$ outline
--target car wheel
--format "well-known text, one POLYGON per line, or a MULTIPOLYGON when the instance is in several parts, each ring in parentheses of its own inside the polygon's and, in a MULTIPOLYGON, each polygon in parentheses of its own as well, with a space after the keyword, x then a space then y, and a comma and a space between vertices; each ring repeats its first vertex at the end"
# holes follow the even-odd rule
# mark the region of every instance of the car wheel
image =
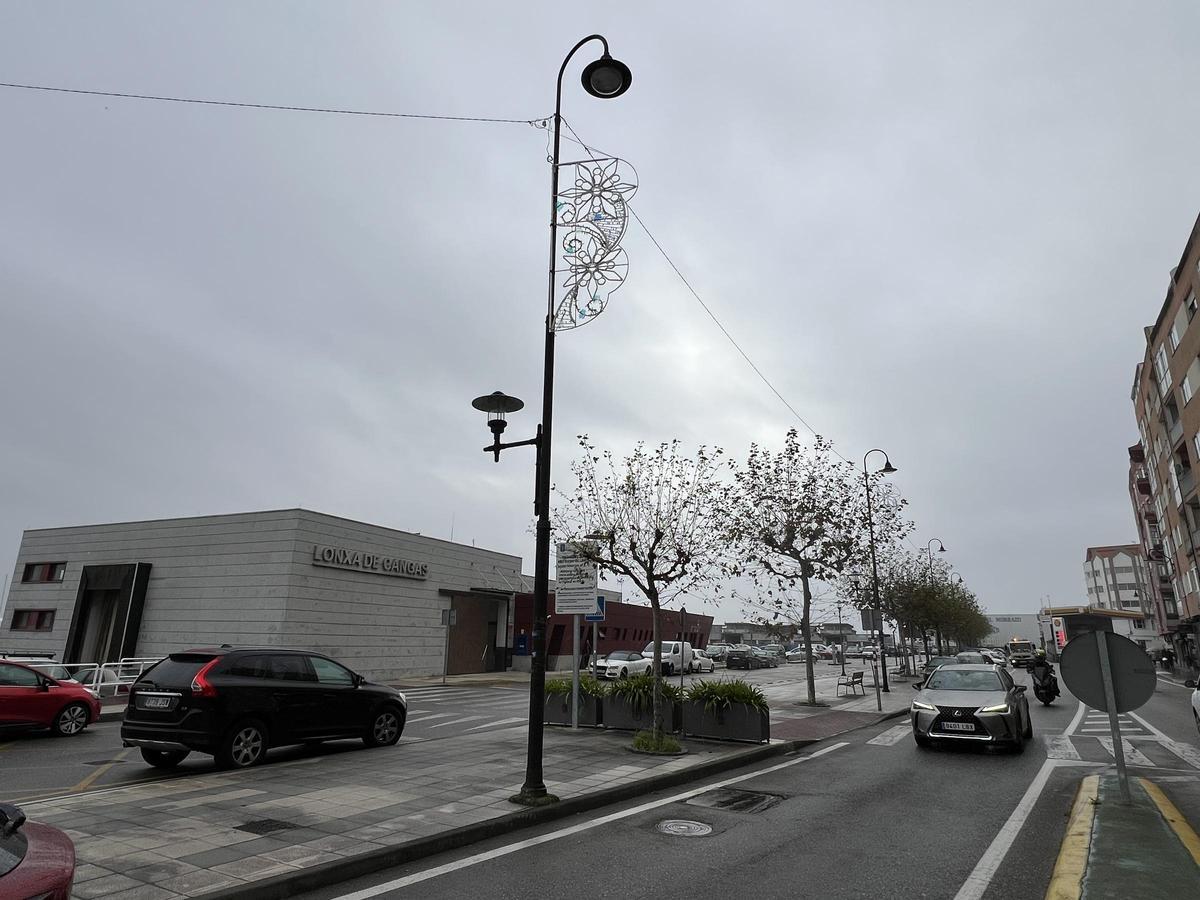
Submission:
POLYGON ((189 755, 189 751, 183 750, 175 750, 167 751, 142 748, 140 752, 144 761, 153 767, 164 770, 170 770, 176 767, 189 755))
POLYGON ((620 672, 620 678, 624 679, 628 677, 628 669, 622 668, 620 672))
POLYGON ((235 725, 225 736, 216 754, 216 760, 219 767, 242 769, 254 766, 262 762, 268 748, 268 738, 265 726, 255 720, 248 720, 235 725))
POLYGON ((1027 713, 1025 728, 1022 736, 1026 739, 1032 739, 1034 736, 1031 718, 1029 718, 1027 713))
POLYGON ((51 727, 52 732, 57 736, 72 736, 81 732, 87 727, 89 716, 87 707, 81 703, 71 703, 58 713, 53 721, 51 727))
POLYGON ((386 706, 376 712, 363 738, 364 742, 369 746, 375 747, 395 745, 400 739, 404 725, 404 714, 393 706, 386 706))

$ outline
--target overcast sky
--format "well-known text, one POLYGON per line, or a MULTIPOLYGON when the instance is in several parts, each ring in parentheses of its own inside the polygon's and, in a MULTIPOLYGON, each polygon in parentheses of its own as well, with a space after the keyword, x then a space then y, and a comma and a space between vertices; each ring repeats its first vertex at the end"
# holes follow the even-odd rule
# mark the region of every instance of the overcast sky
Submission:
MULTIPOLYGON (((592 99, 578 87, 585 50, 567 76, 563 111, 584 139, 633 162, 641 180, 634 206, 697 290, 795 409, 851 459, 878 445, 891 454, 922 545, 935 536, 990 612, 1033 612, 1045 594, 1056 603, 1081 603, 1084 547, 1133 541, 1126 449, 1137 437, 1128 390, 1145 341, 1196 215, 1200 8, 1194 3, 675 3, 63 3, 9 1, 0 6, 0 82, 250 102, 525 119, 552 113, 556 70, 575 40, 601 30, 635 75, 632 90, 614 102, 592 99)), ((0 567, 11 573, 22 529, 301 506, 522 555, 532 572, 532 453, 512 450, 496 465, 479 450, 490 438, 469 400, 497 388, 527 399, 508 436, 532 434, 540 402, 549 173, 545 132, 523 125, 370 118, 148 102, 0 88, 0 337, 0 567)), ((778 443, 795 421, 732 348, 637 227, 628 233, 629 279, 601 318, 558 339, 554 475, 564 479, 578 432, 620 452, 639 440, 718 444, 742 457, 750 440, 778 443)), ((741 615, 737 602, 708 603, 717 620, 741 615)))

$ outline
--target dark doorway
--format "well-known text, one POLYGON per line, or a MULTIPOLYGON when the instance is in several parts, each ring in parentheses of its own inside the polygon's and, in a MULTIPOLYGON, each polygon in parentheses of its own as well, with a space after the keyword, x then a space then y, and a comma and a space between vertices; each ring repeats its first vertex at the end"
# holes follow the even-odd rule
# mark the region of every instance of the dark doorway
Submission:
POLYGON ((151 566, 148 562, 131 564, 84 567, 63 658, 63 662, 108 663, 136 655, 136 646, 151 566))
POLYGON ((456 624, 450 627, 447 668, 447 674, 473 674, 497 670, 498 656, 496 650, 499 615, 499 603, 495 599, 457 595, 452 598, 452 608, 456 614, 456 624))

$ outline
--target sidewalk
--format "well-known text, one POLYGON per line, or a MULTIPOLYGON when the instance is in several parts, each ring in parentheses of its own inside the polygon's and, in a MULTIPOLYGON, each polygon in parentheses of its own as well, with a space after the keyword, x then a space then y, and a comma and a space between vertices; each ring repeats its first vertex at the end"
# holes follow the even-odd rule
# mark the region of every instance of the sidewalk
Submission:
POLYGON ((1200 839, 1160 786, 1147 779, 1132 777, 1129 784, 1134 804, 1126 805, 1122 799, 1116 775, 1090 775, 1082 780, 1045 900, 1176 900, 1186 897, 1200 897, 1200 839))
MULTIPOLYGON (((914 692, 910 686, 915 682, 911 678, 903 680, 889 674, 889 692, 880 692, 879 710, 869 668, 864 678, 866 694, 838 695, 837 681, 841 671, 820 674, 816 682, 816 698, 826 707, 811 707, 797 698, 807 698, 807 689, 803 680, 785 693, 768 687, 764 690, 771 705, 771 735, 773 739, 811 741, 826 739, 842 732, 872 725, 888 719, 898 718, 908 713, 914 692)), ((848 666, 848 674, 854 670, 848 666)))

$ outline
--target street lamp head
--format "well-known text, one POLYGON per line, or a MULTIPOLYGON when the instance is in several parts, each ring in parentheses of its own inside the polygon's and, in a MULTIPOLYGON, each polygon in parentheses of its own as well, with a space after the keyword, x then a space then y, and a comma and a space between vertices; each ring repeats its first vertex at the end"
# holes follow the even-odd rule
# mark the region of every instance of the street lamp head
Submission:
POLYGON ((496 391, 491 394, 485 395, 475 398, 472 402, 473 408, 485 412, 488 417, 488 426, 494 436, 494 443, 493 448, 496 462, 499 462, 500 448, 500 438, 506 427, 506 414, 518 411, 524 407, 523 401, 518 398, 507 395, 500 391, 496 391))
POLYGON ((581 80, 584 88, 589 94, 599 98, 606 99, 618 97, 628 89, 632 80, 631 71, 625 64, 613 58, 606 51, 602 57, 587 65, 582 72, 581 80))
POLYGON ((947 552, 946 547, 939 540, 939 547, 938 551, 939 553, 943 553, 947 552))
POLYGON ((885 466, 880 470, 881 474, 889 475, 894 473, 899 470, 891 464, 889 460, 885 460, 885 466))

